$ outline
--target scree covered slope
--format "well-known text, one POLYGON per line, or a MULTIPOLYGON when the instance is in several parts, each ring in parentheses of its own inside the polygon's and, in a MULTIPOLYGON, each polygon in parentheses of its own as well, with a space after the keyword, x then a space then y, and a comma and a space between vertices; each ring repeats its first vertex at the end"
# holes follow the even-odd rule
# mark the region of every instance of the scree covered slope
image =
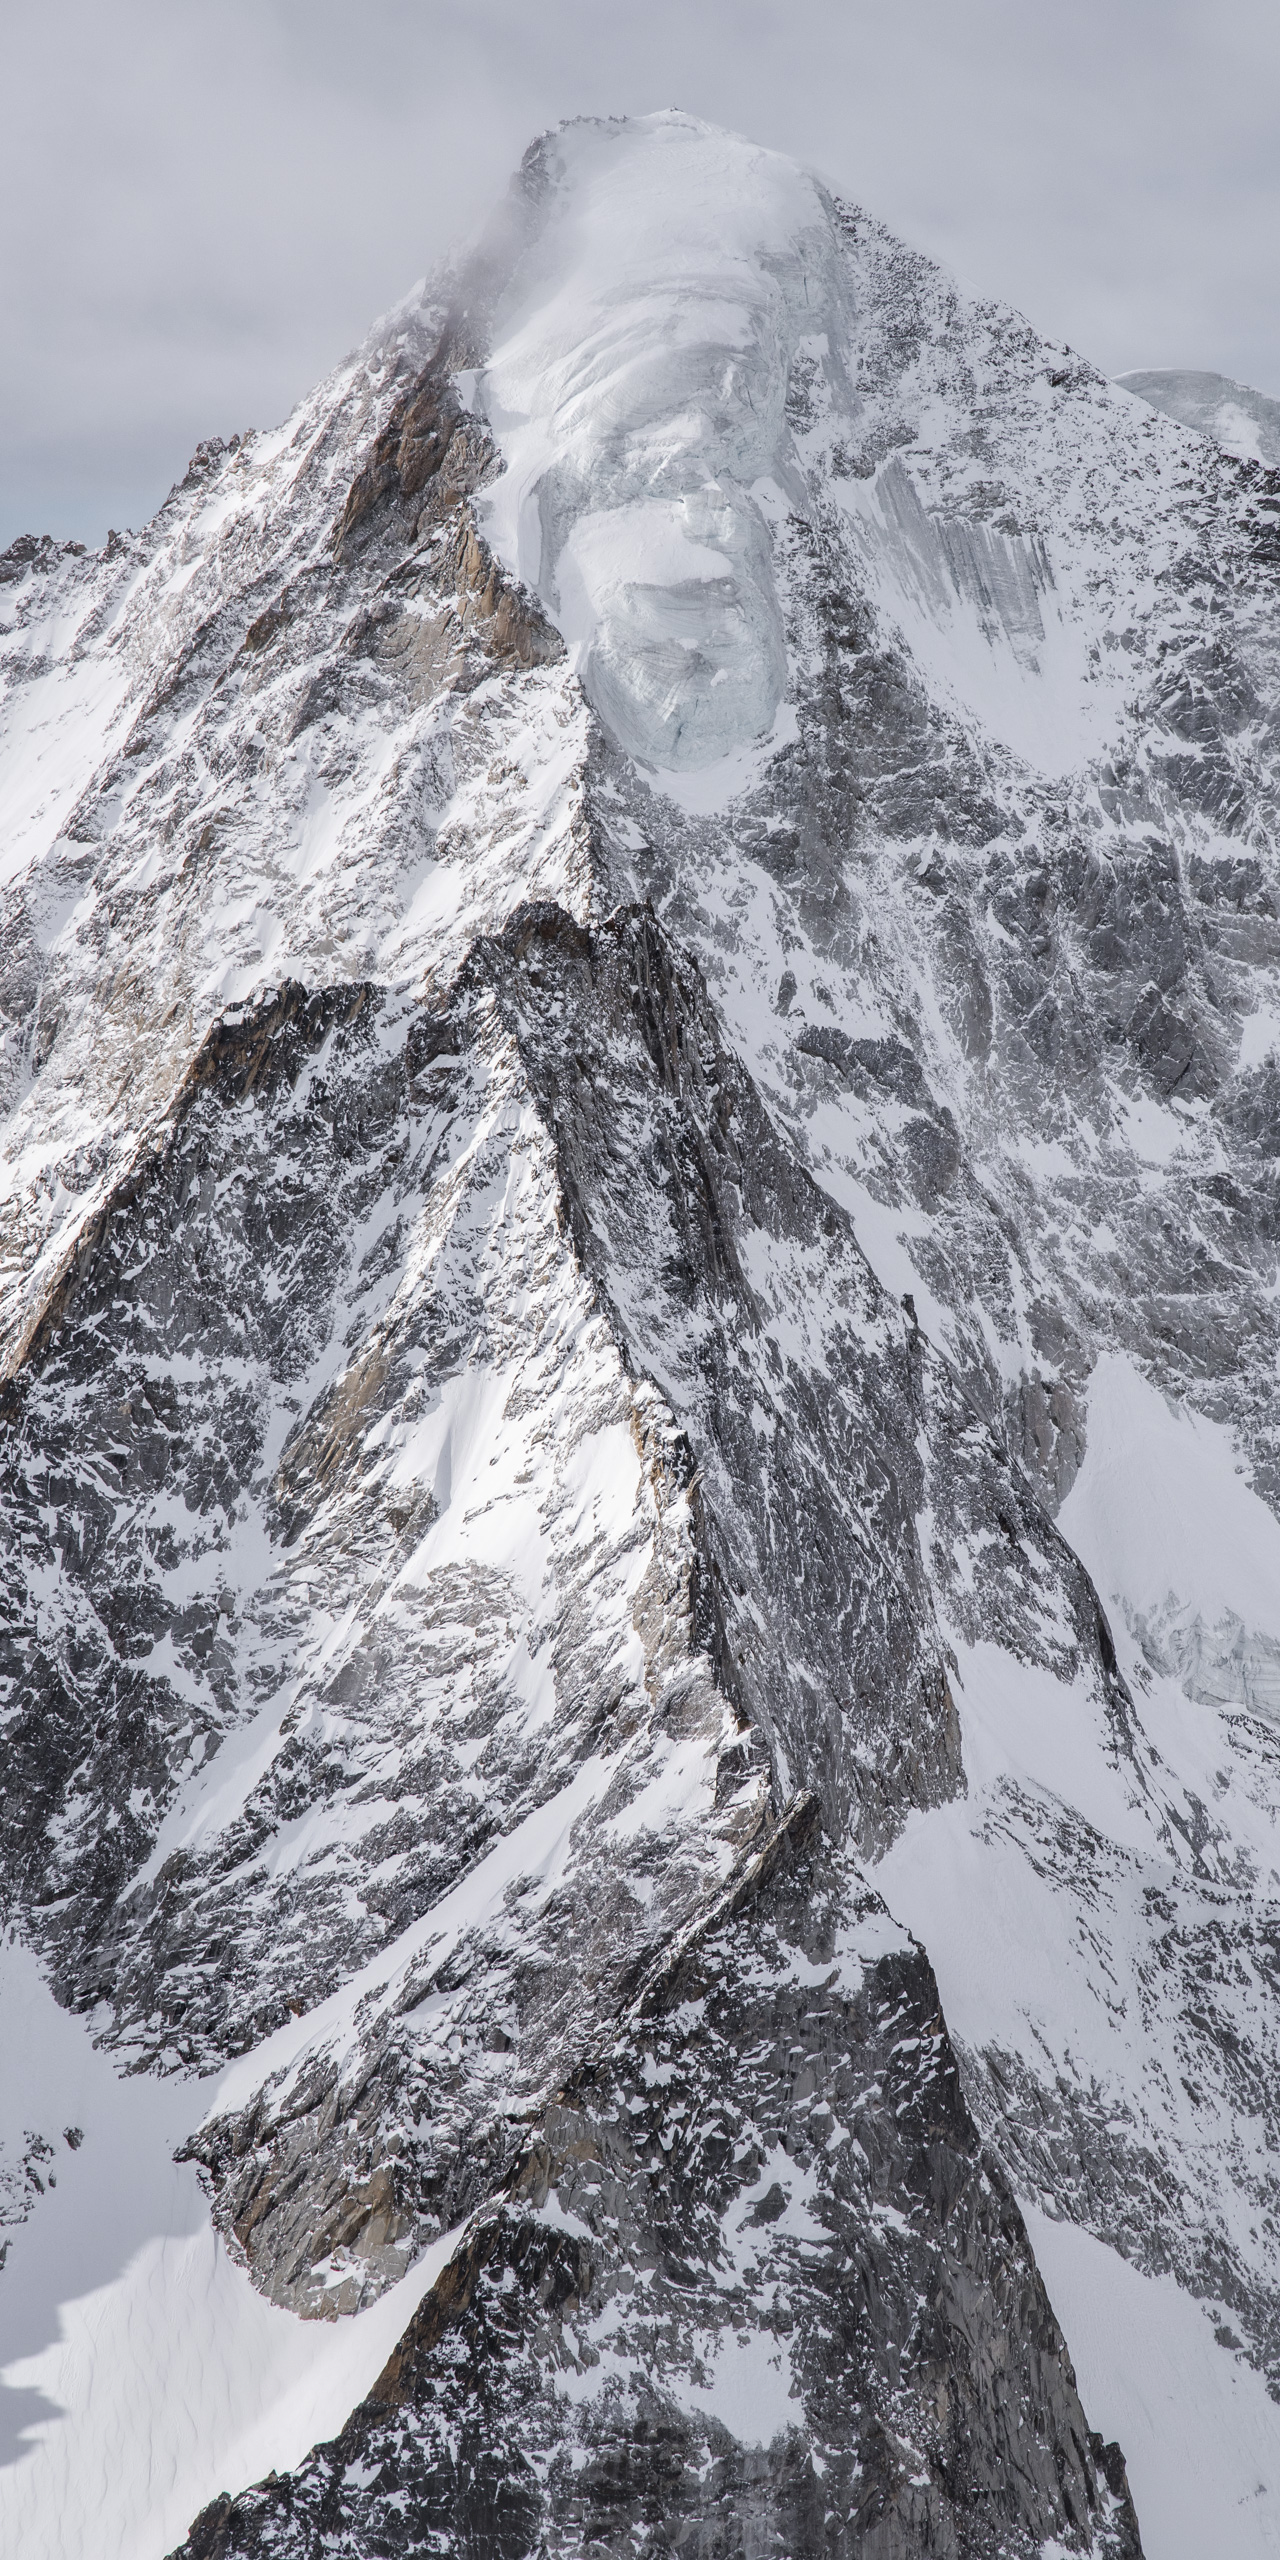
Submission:
POLYGON ((279 431, 204 445, 152 526, 96 554, 29 540, 0 561, 3 1648, 0 2543, 31 2560, 371 2560, 386 2553, 998 2560, 1062 2553, 1253 2560, 1280 2540, 1277 1783, 1280 1778, 1280 477, 1177 422, 947 277, 776 155, 670 114, 569 127, 535 145, 476 254, 410 297, 279 431))

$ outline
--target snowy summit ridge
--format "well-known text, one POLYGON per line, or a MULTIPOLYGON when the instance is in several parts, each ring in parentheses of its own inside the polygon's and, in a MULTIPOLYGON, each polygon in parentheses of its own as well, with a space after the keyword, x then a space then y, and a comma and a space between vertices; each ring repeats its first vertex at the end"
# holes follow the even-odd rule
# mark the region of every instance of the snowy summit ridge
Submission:
POLYGON ((786 455, 785 390, 797 342, 829 318, 824 301, 839 282, 828 207, 815 183, 777 156, 670 112, 622 129, 581 124, 561 137, 539 242, 493 311, 493 348, 474 390, 507 466, 485 500, 482 520, 507 568, 535 589, 565 638, 590 698, 629 753, 666 770, 700 767, 768 734, 785 691, 786 655, 766 514, 786 455))
POLYGON ((31 2558, 365 2560, 385 2550, 1024 2560, 1053 2551, 1178 2560, 1269 2551, 1280 2484, 1277 2112, 1280 1442, 1275 1413, 1280 1143, 1280 479, 982 301, 778 156, 674 113, 544 136, 475 255, 406 301, 277 431, 202 447, 152 525, 96 554, 29 539, 0 559, 0 1507, 4 2093, 0 2118, 0 2541, 31 2558))

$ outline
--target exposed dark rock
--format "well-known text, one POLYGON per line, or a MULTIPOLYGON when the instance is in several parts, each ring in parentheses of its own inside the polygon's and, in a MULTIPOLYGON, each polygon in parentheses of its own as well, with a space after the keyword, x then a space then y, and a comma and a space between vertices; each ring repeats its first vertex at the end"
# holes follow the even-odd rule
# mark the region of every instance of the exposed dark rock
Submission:
POLYGON ((810 1816, 800 1807, 708 1929, 641 1997, 618 2046, 558 2094, 506 2183, 433 2286, 367 2401, 299 2473, 208 2509, 185 2546, 186 2559, 376 2549, 385 2543, 530 2554, 620 2551, 816 2555, 1033 2554, 1054 2534, 1064 2549, 1138 2556, 1139 2542, 1120 2451, 1090 2433, 1013 2198, 969 2122, 927 1961, 895 1932, 874 1896, 848 1897, 810 1816))

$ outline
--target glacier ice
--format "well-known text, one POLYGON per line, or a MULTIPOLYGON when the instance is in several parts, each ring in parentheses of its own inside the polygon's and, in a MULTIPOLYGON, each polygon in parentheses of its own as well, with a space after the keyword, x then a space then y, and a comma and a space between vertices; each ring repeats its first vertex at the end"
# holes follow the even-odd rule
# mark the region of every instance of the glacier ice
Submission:
POLYGON ((785 160, 674 112, 621 124, 570 126, 545 147, 552 210, 494 313, 494 345, 472 393, 499 441, 507 468, 487 498, 485 525, 509 567, 537 589, 569 644, 590 698, 629 753, 658 768, 693 770, 769 732, 786 686, 786 655, 769 542, 756 488, 785 466, 784 398, 792 348, 801 331, 821 330, 831 286, 827 215, 816 185, 785 160))

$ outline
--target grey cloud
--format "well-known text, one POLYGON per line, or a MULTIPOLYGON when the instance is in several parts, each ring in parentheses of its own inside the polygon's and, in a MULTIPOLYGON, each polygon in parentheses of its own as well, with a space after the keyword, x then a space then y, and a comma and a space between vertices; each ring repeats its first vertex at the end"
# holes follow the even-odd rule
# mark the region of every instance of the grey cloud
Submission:
POLYGON ((1280 392, 1280 22, 1254 0, 1157 9, 1152 0, 1085 0, 1069 11, 1033 0, 909 0, 893 9, 838 0, 655 0, 642 12, 561 0, 229 0, 199 8, 184 0, 48 0, 43 11, 11 12, 5 47, 10 112, 0 185, 6 255, 0 270, 0 540, 29 527, 101 539, 108 523, 149 513, 203 435, 273 421, 435 257, 475 229, 532 133, 568 114, 637 111, 674 102, 789 150, 982 288, 1010 299, 1112 371, 1164 365, 1201 366, 1280 392))

